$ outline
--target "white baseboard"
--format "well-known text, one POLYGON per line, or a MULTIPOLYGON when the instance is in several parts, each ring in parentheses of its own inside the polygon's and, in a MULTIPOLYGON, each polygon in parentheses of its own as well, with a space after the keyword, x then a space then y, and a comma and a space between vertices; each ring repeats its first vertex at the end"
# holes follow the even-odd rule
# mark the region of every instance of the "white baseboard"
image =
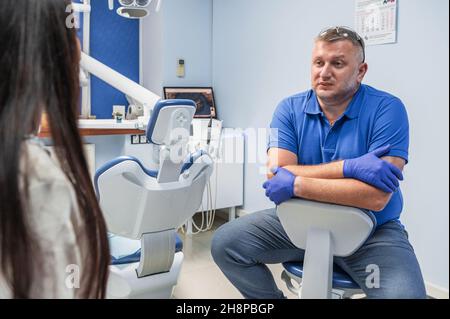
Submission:
POLYGON ((427 295, 430 297, 438 299, 449 299, 449 290, 433 284, 426 282, 426 287, 427 295))
POLYGON ((243 209, 237 208, 236 211, 236 216, 241 217, 247 215, 252 213, 250 212, 249 212, 243 209))

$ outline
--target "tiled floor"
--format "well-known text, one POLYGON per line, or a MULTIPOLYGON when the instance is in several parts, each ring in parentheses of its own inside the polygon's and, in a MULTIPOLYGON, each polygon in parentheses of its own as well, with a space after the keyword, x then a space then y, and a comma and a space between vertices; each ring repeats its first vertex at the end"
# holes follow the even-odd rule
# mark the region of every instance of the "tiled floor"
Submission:
MULTIPOLYGON (((184 247, 183 250, 185 256, 181 272, 178 283, 174 291, 174 298, 179 299, 238 299, 243 297, 239 293, 226 278, 215 264, 210 253, 211 240, 214 230, 226 221, 217 215, 214 225, 213 230, 207 232, 194 235, 189 235, 180 234, 183 240, 184 247)), ((294 294, 288 291, 284 283, 280 278, 282 267, 281 265, 269 265, 269 266, 279 287, 288 298, 297 298, 294 294)))

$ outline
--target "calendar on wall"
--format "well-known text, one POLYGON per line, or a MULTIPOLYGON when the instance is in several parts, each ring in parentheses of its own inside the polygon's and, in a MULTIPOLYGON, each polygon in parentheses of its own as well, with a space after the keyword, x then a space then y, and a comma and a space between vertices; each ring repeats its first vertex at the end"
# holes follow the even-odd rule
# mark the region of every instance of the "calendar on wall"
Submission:
POLYGON ((397 39, 397 10, 398 0, 356 0, 355 7, 355 29, 364 39, 366 45, 373 45, 395 43, 397 39))

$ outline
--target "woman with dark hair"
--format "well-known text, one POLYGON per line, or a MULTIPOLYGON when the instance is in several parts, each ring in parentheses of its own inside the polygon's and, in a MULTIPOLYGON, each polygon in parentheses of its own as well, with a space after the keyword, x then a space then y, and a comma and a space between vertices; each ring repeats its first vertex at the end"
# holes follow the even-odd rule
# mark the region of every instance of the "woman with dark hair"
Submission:
POLYGON ((80 51, 75 29, 65 24, 72 19, 66 9, 71 1, 57 0, 1 0, 0 5, 0 259, 0 298, 104 298, 108 274, 109 252, 105 223, 94 193, 77 125, 77 110, 79 95, 79 67, 80 51), (43 111, 47 114, 57 160, 53 160, 33 135, 37 134, 43 111))

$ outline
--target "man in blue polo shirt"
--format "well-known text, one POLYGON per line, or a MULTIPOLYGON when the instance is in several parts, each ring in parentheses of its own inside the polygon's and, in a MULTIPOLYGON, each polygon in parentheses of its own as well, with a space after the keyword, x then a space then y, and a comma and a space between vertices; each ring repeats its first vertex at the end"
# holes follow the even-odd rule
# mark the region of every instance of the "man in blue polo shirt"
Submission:
MULTIPOLYGON (((402 170, 408 160, 409 128, 405 107, 399 99, 389 94, 361 84, 368 68, 365 62, 364 42, 356 32, 344 27, 334 27, 321 32, 315 41, 311 70, 312 90, 295 95, 282 101, 274 113, 271 125, 273 133, 270 138, 268 154, 269 158, 268 166, 271 172, 263 186, 267 196, 277 205, 294 197, 357 207, 373 211, 377 220, 377 228, 361 248, 351 256, 334 259, 361 287, 369 298, 425 298, 426 294, 423 280, 418 262, 405 230, 399 219, 404 204, 398 182, 403 180, 402 170), (367 287, 365 283, 368 274, 366 270, 369 265, 377 265, 380 271, 379 286, 367 287)), ((225 275, 245 298, 284 298, 283 294, 276 285, 272 275, 266 265, 304 259, 304 251, 295 247, 284 231, 273 209, 245 216, 224 225, 216 231, 212 244, 212 256, 225 275)))

